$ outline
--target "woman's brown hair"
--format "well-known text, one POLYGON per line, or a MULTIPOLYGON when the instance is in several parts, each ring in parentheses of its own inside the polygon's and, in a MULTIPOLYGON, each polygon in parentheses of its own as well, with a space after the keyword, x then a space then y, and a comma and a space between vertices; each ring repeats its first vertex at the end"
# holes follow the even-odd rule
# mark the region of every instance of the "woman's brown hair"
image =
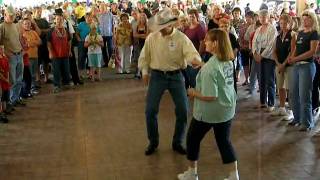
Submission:
POLYGON ((230 61, 234 59, 234 55, 230 40, 228 35, 224 30, 220 29, 213 29, 209 31, 208 32, 206 38, 208 40, 214 42, 216 41, 217 46, 214 53, 220 61, 230 61))

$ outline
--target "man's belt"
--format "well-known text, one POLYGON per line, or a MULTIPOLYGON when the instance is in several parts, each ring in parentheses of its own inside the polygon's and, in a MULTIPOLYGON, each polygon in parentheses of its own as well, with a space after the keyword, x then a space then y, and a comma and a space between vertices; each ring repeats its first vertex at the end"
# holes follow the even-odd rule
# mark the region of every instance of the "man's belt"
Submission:
POLYGON ((21 54, 21 50, 20 52, 12 52, 13 55, 20 55, 21 54))
POLYGON ((174 75, 180 73, 181 72, 180 68, 179 70, 169 71, 164 71, 153 69, 152 71, 156 73, 158 73, 166 75, 174 75))

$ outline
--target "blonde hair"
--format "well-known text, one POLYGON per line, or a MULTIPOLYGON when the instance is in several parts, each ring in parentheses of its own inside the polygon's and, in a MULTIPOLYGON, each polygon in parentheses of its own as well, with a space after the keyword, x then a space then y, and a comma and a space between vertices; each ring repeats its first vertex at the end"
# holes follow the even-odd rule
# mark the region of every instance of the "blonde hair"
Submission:
POLYGON ((234 59, 234 53, 231 44, 228 34, 224 30, 220 29, 213 29, 209 31, 208 31, 206 39, 207 39, 210 41, 215 42, 216 40, 217 48, 216 46, 215 54, 220 61, 230 61, 234 59))
MULTIPOLYGON (((313 12, 309 10, 305 10, 304 12, 303 10, 302 16, 308 16, 312 19, 313 23, 312 29, 313 31, 317 31, 319 34, 320 28, 319 30, 319 25, 317 17, 317 15, 313 12)), ((302 22, 302 27, 304 27, 303 20, 302 22)))

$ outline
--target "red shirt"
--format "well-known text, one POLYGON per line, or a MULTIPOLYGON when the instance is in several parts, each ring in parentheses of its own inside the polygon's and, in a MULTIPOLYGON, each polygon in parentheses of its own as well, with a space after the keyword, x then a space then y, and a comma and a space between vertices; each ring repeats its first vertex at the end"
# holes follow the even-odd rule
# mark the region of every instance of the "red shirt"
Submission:
MULTIPOLYGON (((0 58, 0 71, 7 80, 9 77, 9 73, 10 69, 9 67, 8 58, 4 56, 5 57, 0 58)), ((0 84, 2 89, 6 91, 10 90, 10 85, 11 87, 10 83, 3 80, 0 80, 0 84)))
POLYGON ((48 34, 48 40, 51 44, 52 45, 53 57, 56 58, 68 58, 69 56, 69 42, 70 38, 69 33, 66 29, 61 28, 61 30, 59 27, 59 31, 55 28, 52 28, 50 32, 48 34), (61 34, 63 34, 63 36, 59 35, 59 33, 60 32, 63 32, 61 34))
POLYGON ((204 29, 199 23, 197 27, 192 29, 190 28, 185 29, 184 32, 185 34, 192 42, 197 51, 199 51, 200 46, 200 42, 204 40, 206 33, 205 29, 204 29))

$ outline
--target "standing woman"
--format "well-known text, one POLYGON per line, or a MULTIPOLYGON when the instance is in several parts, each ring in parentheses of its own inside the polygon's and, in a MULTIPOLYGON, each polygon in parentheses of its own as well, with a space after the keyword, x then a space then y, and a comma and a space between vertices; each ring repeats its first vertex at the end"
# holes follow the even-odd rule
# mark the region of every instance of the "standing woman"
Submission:
MULTIPOLYGON (((146 38, 149 33, 149 30, 147 24, 147 18, 146 14, 142 13, 140 13, 138 17, 137 25, 135 30, 133 30, 133 37, 135 41, 135 48, 134 53, 136 53, 135 56, 138 60, 138 58, 143 47, 145 43, 146 38)), ((140 79, 141 77, 140 72, 137 65, 135 75, 135 77, 140 79)))
MULTIPOLYGON (((186 35, 192 42, 194 46, 201 56, 205 51, 204 46, 204 40, 206 32, 204 28, 200 25, 199 20, 199 14, 197 9, 190 9, 188 12, 189 20, 190 24, 185 30, 184 28, 184 32, 186 35)), ((191 66, 187 66, 185 77, 186 88, 192 87, 193 89, 195 86, 197 72, 200 70, 192 68, 191 66)))
POLYGON ((318 31, 317 30, 319 27, 315 13, 307 10, 302 13, 303 30, 298 32, 295 51, 294 51, 289 59, 289 64, 294 64, 294 69, 290 72, 289 79, 289 102, 291 102, 294 118, 290 125, 302 125, 299 131, 310 131, 314 126, 314 121, 312 115, 312 98, 313 80, 315 75, 316 69, 313 58, 316 53, 317 48, 319 39, 318 31))
POLYGON ((223 10, 221 6, 217 5, 215 5, 212 10, 212 13, 208 23, 208 30, 214 29, 215 28, 219 28, 219 22, 220 14, 223 13, 223 10))
POLYGON ((259 20, 262 25, 257 29, 253 38, 252 46, 252 50, 254 57, 257 62, 261 62, 261 66, 260 89, 260 108, 268 108, 268 112, 272 112, 274 110, 275 100, 275 66, 276 64, 274 60, 272 60, 272 50, 274 42, 277 36, 277 31, 275 27, 270 23, 270 13, 266 10, 261 10, 259 13, 259 20))
POLYGON ((116 45, 118 46, 121 63, 119 70, 118 68, 119 73, 130 73, 131 60, 132 52, 132 44, 133 46, 132 37, 132 27, 129 21, 129 15, 124 13, 125 14, 121 14, 120 18, 121 22, 117 28, 116 33, 116 45))
MULTIPOLYGON (((230 18, 231 20, 230 16, 225 13, 224 13, 220 15, 219 23, 219 27, 227 32, 229 39, 230 40, 234 55, 234 57, 236 57, 240 48, 240 46, 236 38, 233 33, 230 32, 231 23, 230 18)), ((237 93, 237 86, 236 81, 237 83, 236 70, 236 62, 235 58, 232 62, 234 67, 234 88, 236 91, 237 93)))
POLYGON ((205 40, 206 50, 213 55, 206 64, 202 67, 197 76, 196 88, 188 89, 188 94, 190 98, 194 98, 193 118, 190 125, 187 136, 187 158, 190 162, 189 169, 182 174, 177 175, 179 180, 194 180, 198 179, 197 170, 197 162, 199 157, 200 145, 202 139, 210 129, 214 130, 216 140, 223 162, 230 173, 228 179, 233 180, 239 180, 237 164, 237 159, 234 150, 230 141, 230 132, 232 120, 235 116, 236 100, 236 94, 233 86, 234 82, 234 73, 232 60, 234 59, 234 55, 228 35, 225 31, 219 29, 215 29, 209 31, 205 40))
POLYGON ((245 80, 243 84, 241 85, 248 85, 249 83, 249 74, 250 68, 249 66, 251 62, 252 58, 250 51, 249 43, 249 39, 247 39, 246 40, 245 35, 248 29, 254 22, 254 12, 250 11, 245 14, 245 16, 246 22, 240 25, 239 32, 239 39, 241 58, 241 62, 244 69, 245 80))
MULTIPOLYGON (((320 49, 319 45, 320 41, 318 41, 318 47, 316 53, 316 54, 314 57, 314 61, 316 68, 316 73, 313 82, 312 100, 312 111, 314 119, 315 117, 315 121, 319 118, 320 108, 320 96, 319 92, 320 88, 320 49)), ((317 15, 318 25, 320 22, 320 15, 317 15)), ((318 29, 318 35, 320 35, 320 29, 318 29)), ((320 37, 319 38, 320 40, 320 37)))
POLYGON ((279 109, 278 109, 271 114, 271 115, 278 116, 283 116, 285 117, 289 115, 287 111, 286 112, 285 104, 287 96, 288 84, 288 72, 289 68, 288 59, 291 55, 291 53, 294 49, 296 40, 296 36, 294 32, 292 32, 291 28, 292 18, 287 14, 283 14, 280 18, 279 25, 280 23, 280 33, 277 37, 275 43, 275 45, 273 51, 273 58, 275 59, 276 65, 276 71, 277 87, 279 91, 279 98, 280 104, 279 109))

